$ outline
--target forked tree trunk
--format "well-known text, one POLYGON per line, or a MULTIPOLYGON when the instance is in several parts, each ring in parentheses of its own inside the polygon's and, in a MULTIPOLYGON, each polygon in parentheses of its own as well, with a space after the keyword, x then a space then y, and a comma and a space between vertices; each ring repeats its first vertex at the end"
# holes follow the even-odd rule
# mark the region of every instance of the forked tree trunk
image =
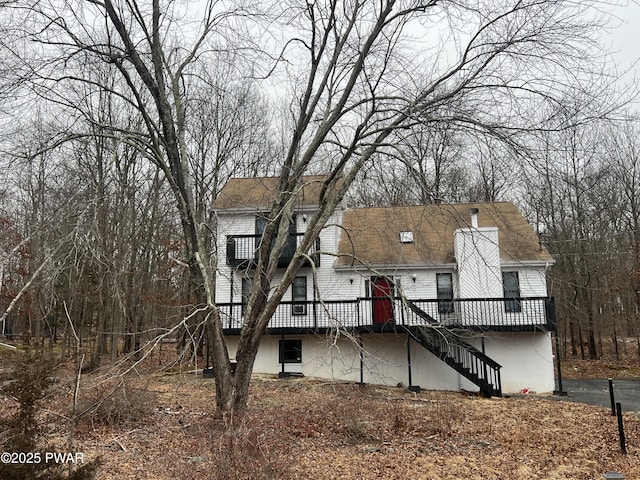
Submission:
POLYGON ((209 346, 209 353, 213 362, 214 376, 216 391, 216 417, 223 419, 233 418, 234 414, 234 387, 235 379, 231 372, 231 365, 220 321, 219 313, 216 309, 207 313, 205 325, 206 331, 206 339, 209 346))

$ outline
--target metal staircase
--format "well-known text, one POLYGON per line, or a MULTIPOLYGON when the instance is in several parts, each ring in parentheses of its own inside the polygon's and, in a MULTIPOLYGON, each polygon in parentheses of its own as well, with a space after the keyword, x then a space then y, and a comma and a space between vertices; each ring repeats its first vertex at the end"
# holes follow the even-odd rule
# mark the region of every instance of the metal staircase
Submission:
POLYGON ((436 320, 410 301, 406 299, 405 304, 409 309, 409 319, 414 315, 423 321, 417 322, 408 322, 401 326, 415 341, 470 381, 479 387, 480 391, 485 397, 502 396, 500 373, 501 365, 467 342, 459 335, 436 320))

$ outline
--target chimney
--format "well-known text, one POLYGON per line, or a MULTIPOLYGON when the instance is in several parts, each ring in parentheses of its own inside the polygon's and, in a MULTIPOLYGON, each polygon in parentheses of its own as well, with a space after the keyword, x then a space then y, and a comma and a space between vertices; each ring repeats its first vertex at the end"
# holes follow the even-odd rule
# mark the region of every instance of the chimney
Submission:
POLYGON ((478 216, 479 210, 476 208, 471 208, 469 211, 471 218, 471 226, 474 228, 478 228, 478 216))

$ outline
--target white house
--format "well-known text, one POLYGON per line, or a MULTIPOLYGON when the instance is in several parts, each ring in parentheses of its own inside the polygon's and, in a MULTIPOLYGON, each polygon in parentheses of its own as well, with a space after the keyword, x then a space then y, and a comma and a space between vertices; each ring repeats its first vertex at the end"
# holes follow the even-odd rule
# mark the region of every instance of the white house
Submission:
MULTIPOLYGON (((452 205, 448 204, 373 208, 338 208, 323 230, 316 247, 273 316, 257 356, 254 372, 293 374, 389 385, 403 384, 413 389, 478 390, 487 395, 499 395, 528 388, 542 393, 554 390, 551 332, 556 326, 553 299, 547 296, 545 271, 554 261, 515 206, 507 202, 452 205)), ((256 247, 277 187, 277 178, 238 178, 229 180, 213 206, 218 218, 218 270, 216 301, 221 310, 232 357, 251 281, 256 247)), ((291 226, 290 243, 281 256, 281 267, 285 267, 317 204, 324 177, 304 177, 291 226)))

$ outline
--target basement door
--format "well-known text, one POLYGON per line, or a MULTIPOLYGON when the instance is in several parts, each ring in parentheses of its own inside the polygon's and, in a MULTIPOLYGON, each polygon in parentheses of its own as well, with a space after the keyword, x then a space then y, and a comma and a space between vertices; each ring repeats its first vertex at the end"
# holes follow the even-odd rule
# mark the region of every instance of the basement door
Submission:
POLYGON ((394 287, 392 282, 390 279, 383 277, 371 277, 371 287, 372 307, 373 323, 388 323, 394 321, 393 306, 392 297, 393 299, 394 287))

